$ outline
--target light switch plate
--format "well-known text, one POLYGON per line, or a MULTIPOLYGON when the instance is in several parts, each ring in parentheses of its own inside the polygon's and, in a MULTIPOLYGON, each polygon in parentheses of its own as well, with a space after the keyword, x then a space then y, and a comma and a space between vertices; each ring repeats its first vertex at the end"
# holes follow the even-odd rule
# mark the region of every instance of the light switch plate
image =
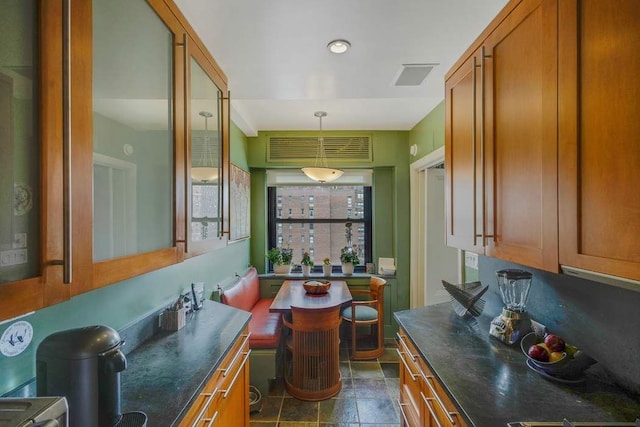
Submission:
POLYGON ((465 252, 465 266, 469 268, 477 270, 478 268, 478 254, 472 252, 466 251, 465 252))

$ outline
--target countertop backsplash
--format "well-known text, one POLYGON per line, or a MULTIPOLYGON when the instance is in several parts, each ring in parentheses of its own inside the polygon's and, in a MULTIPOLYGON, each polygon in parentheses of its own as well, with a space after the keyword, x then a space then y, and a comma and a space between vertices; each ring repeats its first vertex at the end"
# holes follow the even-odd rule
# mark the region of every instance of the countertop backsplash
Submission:
POLYGON ((517 268, 531 272, 533 276, 527 307, 528 314, 535 320, 545 325, 549 331, 558 334, 568 342, 577 346, 599 362, 612 376, 619 385, 634 394, 640 395, 640 292, 637 292, 561 274, 555 274, 485 256, 479 256, 479 279, 485 285, 491 285, 484 297, 486 304, 483 314, 479 320, 480 326, 488 332, 490 319, 500 313, 503 304, 498 290, 495 271, 508 268, 517 268))

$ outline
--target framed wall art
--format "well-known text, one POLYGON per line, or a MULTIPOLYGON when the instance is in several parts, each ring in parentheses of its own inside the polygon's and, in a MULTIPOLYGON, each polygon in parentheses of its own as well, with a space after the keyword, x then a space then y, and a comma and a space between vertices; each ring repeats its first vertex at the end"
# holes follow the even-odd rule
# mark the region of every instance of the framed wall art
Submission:
POLYGON ((230 172, 230 241, 245 239, 250 237, 250 173, 231 163, 230 172))

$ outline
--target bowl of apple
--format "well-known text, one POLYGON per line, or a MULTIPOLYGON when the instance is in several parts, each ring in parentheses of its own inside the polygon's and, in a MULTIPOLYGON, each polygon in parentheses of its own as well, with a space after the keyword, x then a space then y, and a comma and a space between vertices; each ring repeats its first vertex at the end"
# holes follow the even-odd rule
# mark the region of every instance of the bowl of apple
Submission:
POLYGON ((544 336, 539 336, 533 332, 524 336, 521 341, 521 348, 532 367, 549 375, 565 378, 573 378, 580 377, 587 368, 597 362, 576 347, 567 343, 560 336, 553 334, 547 334, 544 336))

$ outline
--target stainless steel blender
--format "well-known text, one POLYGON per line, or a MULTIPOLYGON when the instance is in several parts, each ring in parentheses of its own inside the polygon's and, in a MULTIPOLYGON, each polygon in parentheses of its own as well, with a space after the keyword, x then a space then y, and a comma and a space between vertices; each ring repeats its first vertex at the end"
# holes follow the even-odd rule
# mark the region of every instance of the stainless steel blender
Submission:
POLYGON ((501 314, 493 319, 490 326, 490 335, 509 345, 516 344, 522 336, 531 331, 531 324, 529 316, 525 310, 525 306, 531 285, 532 273, 523 270, 513 269, 504 269, 496 272, 497 280, 501 296, 505 306, 502 310, 501 314))

